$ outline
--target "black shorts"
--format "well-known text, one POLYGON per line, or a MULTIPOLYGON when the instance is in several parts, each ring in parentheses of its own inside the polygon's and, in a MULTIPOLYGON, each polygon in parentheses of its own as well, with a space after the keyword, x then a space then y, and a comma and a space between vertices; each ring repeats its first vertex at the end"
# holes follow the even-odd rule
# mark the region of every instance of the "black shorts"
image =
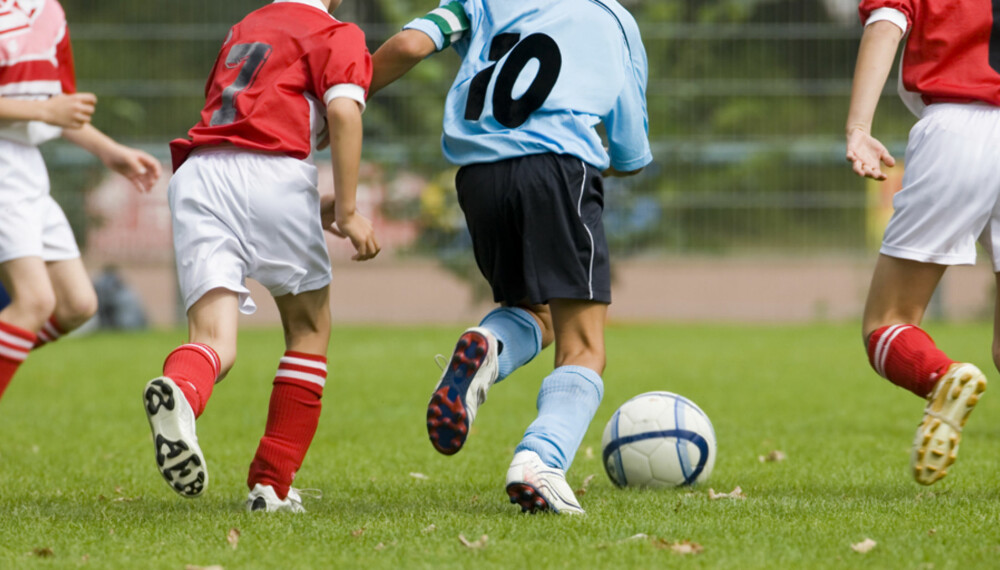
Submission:
POLYGON ((554 154, 541 154, 461 167, 455 178, 459 202, 465 215, 479 269, 491 285, 495 301, 513 305, 525 302, 540 304, 556 298, 589 300, 610 303, 610 271, 608 249, 602 222, 603 202, 603 179, 598 169, 574 157, 554 154))

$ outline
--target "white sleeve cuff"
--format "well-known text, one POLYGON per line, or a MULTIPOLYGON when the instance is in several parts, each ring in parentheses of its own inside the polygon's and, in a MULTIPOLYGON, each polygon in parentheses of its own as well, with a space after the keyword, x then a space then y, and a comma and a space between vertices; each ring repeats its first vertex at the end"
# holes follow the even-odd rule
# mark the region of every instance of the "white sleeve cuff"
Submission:
POLYGON ((865 23, 866 27, 878 21, 888 21, 894 24, 901 29, 904 34, 907 32, 907 18, 902 12, 894 8, 883 7, 875 10, 871 13, 868 19, 865 23))
POLYGON ((424 18, 417 18, 406 24, 402 29, 412 29, 420 31, 426 34, 434 42, 436 51, 441 51, 446 47, 444 35, 438 26, 432 22, 424 18))
POLYGON ((358 85, 345 83, 332 86, 326 92, 323 97, 324 105, 328 105, 333 99, 342 97, 354 100, 360 105, 362 113, 366 109, 365 92, 364 88, 358 85))

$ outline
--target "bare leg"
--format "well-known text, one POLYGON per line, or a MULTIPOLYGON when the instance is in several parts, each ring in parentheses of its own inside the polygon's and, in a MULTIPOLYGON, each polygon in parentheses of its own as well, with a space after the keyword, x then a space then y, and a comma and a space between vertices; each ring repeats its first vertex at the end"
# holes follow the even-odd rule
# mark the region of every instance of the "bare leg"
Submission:
POLYGON ((205 294, 188 309, 189 342, 204 344, 213 348, 218 355, 220 362, 219 380, 225 377, 235 363, 237 348, 238 318, 238 294, 225 289, 214 289, 205 294))
POLYGON ((64 333, 75 329, 87 322, 97 311, 97 297, 91 280, 80 258, 47 263, 47 269, 56 297, 56 305, 53 315, 60 328, 64 333))
POLYGON ((0 313, 0 321, 33 333, 37 332, 52 314, 56 304, 56 295, 53 290, 45 264, 40 257, 24 257, 0 263, 0 279, 12 300, 0 313))
POLYGON ((919 262, 880 255, 874 271, 863 316, 863 337, 866 341, 872 332, 883 326, 902 323, 918 325, 921 321, 931 297, 947 266, 919 262))
POLYGON ((551 300, 556 347, 555 366, 584 366, 602 375, 606 362, 606 356, 604 342, 604 332, 607 316, 607 304, 588 301, 560 299, 551 300))

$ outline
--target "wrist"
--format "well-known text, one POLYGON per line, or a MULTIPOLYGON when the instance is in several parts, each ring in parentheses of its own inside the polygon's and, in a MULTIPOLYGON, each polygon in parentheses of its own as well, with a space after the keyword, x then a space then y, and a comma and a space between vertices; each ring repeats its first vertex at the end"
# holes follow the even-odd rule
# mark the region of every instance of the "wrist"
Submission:
POLYGON ((870 134, 870 126, 865 124, 859 123, 849 123, 845 129, 845 133, 848 137, 855 131, 859 131, 865 134, 870 134))

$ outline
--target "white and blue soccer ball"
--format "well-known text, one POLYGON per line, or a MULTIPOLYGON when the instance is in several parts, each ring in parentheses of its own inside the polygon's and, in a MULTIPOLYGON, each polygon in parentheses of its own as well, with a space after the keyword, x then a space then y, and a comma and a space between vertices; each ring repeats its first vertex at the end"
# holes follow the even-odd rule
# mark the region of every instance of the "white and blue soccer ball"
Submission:
POLYGON ((695 403, 684 397, 670 392, 656 391, 637 395, 617 409, 605 427, 602 443, 604 465, 611 482, 620 487, 676 487, 705 482, 712 473, 716 457, 716 439, 712 424, 708 417, 695 403))

